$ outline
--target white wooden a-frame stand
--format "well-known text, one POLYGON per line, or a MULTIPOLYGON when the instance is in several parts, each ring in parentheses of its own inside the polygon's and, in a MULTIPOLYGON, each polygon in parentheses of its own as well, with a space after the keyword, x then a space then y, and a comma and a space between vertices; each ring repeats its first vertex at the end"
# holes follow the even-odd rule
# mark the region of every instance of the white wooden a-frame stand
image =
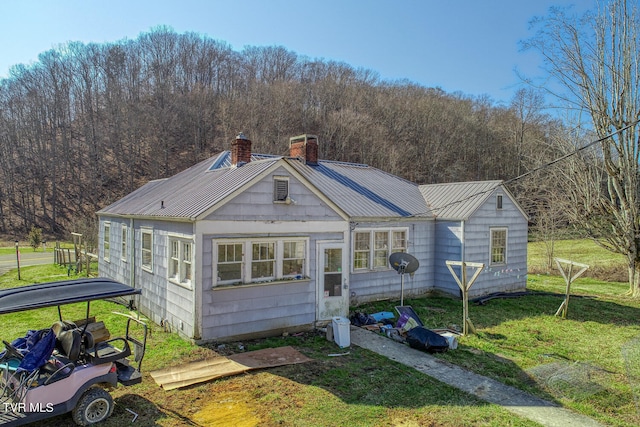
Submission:
POLYGON ((558 268, 566 282, 566 294, 565 299, 555 314, 557 316, 562 315, 562 318, 567 318, 568 306, 570 295, 570 289, 571 283, 585 272, 589 267, 589 265, 583 264, 568 260, 558 258, 554 258, 558 268), (579 267, 581 269, 572 276, 573 266, 579 267), (563 264, 568 264, 568 270, 566 273, 563 267, 563 264))
POLYGON ((446 261, 446 265, 460 288, 462 293, 463 305, 463 335, 467 335, 469 330, 473 333, 475 333, 475 329, 469 317, 468 310, 468 291, 484 268, 484 263, 479 263, 456 261, 446 261), (475 268, 476 270, 469 281, 467 283, 467 267, 475 268), (453 266, 461 266, 461 277, 459 278, 453 268, 453 266))

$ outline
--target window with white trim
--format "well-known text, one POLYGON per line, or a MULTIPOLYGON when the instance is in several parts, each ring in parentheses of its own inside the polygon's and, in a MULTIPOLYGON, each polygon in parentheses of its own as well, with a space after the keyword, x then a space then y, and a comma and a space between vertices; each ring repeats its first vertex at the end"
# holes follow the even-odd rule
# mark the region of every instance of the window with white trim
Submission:
POLYGON ((407 248, 407 228, 393 228, 391 229, 382 229, 360 230, 354 232, 353 241, 353 271, 360 271, 390 268, 388 261, 389 256, 395 252, 406 252, 407 248))
POLYGON ((490 265, 499 265, 506 264, 507 260, 507 228, 500 228, 496 227, 494 228, 490 228, 490 265))
POLYGON ((283 241, 282 244, 283 248, 282 259, 282 277, 297 277, 305 275, 305 241, 283 241))
POLYGON ((153 271, 153 230, 142 228, 141 231, 141 265, 144 270, 151 272, 153 271))
POLYGON ((303 278, 308 276, 307 254, 308 248, 308 238, 270 238, 257 240, 231 240, 223 239, 214 241, 214 265, 216 281, 215 285, 234 285, 303 278))
POLYGON ((217 248, 217 273, 218 283, 235 283, 243 281, 243 244, 234 242, 232 243, 218 243, 217 248))
POLYGON ((358 270, 361 269, 369 269, 370 247, 370 232, 356 232, 354 238, 354 269, 358 270))
POLYGON ((251 273, 252 280, 265 281, 274 279, 275 275, 275 242, 258 242, 252 244, 251 273))
POLYGON ((110 227, 111 223, 109 222, 105 222, 103 226, 104 235, 103 238, 103 259, 108 262, 110 261, 110 227))
POLYGON ((169 236, 169 267, 168 272, 169 276, 169 280, 175 283, 181 284, 189 286, 191 284, 192 270, 192 241, 187 239, 179 238, 169 236))
POLYGON ((289 196, 289 178, 285 176, 274 176, 274 186, 273 201, 276 203, 286 203, 287 199, 289 196))
POLYGON ((121 233, 121 260, 125 262, 127 261, 127 253, 128 233, 127 226, 126 224, 122 224, 121 233))
POLYGON ((497 194, 496 197, 496 209, 498 210, 502 210, 503 208, 503 195, 501 194, 497 194))

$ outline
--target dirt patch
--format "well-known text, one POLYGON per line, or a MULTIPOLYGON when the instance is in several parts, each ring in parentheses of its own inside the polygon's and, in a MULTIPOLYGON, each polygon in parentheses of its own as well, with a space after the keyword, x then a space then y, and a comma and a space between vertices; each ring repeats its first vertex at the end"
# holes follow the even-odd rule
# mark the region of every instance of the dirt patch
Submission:
POLYGON ((252 403, 253 399, 251 393, 242 390, 238 391, 223 391, 218 393, 198 411, 193 416, 193 421, 201 425, 205 425, 211 427, 225 427, 229 426, 242 427, 255 427, 260 425, 260 420, 255 414, 257 408, 252 403))

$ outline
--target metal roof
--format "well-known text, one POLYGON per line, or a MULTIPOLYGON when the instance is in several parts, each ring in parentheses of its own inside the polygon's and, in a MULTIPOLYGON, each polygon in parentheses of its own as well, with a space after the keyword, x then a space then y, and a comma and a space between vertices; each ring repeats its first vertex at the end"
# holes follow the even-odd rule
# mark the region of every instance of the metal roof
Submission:
POLYGON ((503 181, 497 180, 490 181, 462 182, 423 185, 419 186, 420 190, 433 214, 437 218, 446 219, 465 220, 472 216, 473 214, 493 192, 497 188, 502 186, 503 181))
POLYGON ((366 165, 331 161, 319 161, 318 165, 308 165, 299 159, 277 156, 254 154, 251 162, 235 167, 230 166, 230 151, 224 151, 169 178, 150 182, 97 213, 104 214, 182 219, 194 219, 249 181, 279 162, 286 162, 302 175, 309 183, 351 217, 383 218, 388 217, 408 217, 414 215, 428 215, 429 210, 416 184, 366 165))
POLYGON ((229 152, 223 152, 218 155, 197 164, 169 178, 149 182, 123 198, 99 211, 98 214, 108 214, 128 216, 138 216, 179 219, 193 219, 204 212, 241 186, 273 165, 280 159, 276 157, 244 164, 240 167, 226 167, 220 166, 216 169, 211 169, 212 165, 218 164, 222 165, 226 161, 219 156, 229 156, 229 152))
POLYGON ((296 159, 288 159, 289 163, 320 191, 337 205, 351 217, 370 217, 374 218, 395 217, 407 217, 428 214, 428 208, 420 193, 418 185, 396 176, 366 165, 331 161, 319 161, 317 166, 306 164, 296 159))

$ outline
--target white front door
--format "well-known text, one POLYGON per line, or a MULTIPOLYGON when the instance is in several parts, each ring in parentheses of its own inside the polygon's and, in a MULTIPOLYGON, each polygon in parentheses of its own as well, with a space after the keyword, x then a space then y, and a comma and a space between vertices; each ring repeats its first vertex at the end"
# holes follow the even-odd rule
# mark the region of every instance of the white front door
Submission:
POLYGON ((345 272, 345 268, 347 265, 346 251, 342 242, 318 242, 317 247, 317 317, 317 321, 331 320, 332 317, 339 316, 346 316, 348 312, 349 295, 348 276, 345 272))

